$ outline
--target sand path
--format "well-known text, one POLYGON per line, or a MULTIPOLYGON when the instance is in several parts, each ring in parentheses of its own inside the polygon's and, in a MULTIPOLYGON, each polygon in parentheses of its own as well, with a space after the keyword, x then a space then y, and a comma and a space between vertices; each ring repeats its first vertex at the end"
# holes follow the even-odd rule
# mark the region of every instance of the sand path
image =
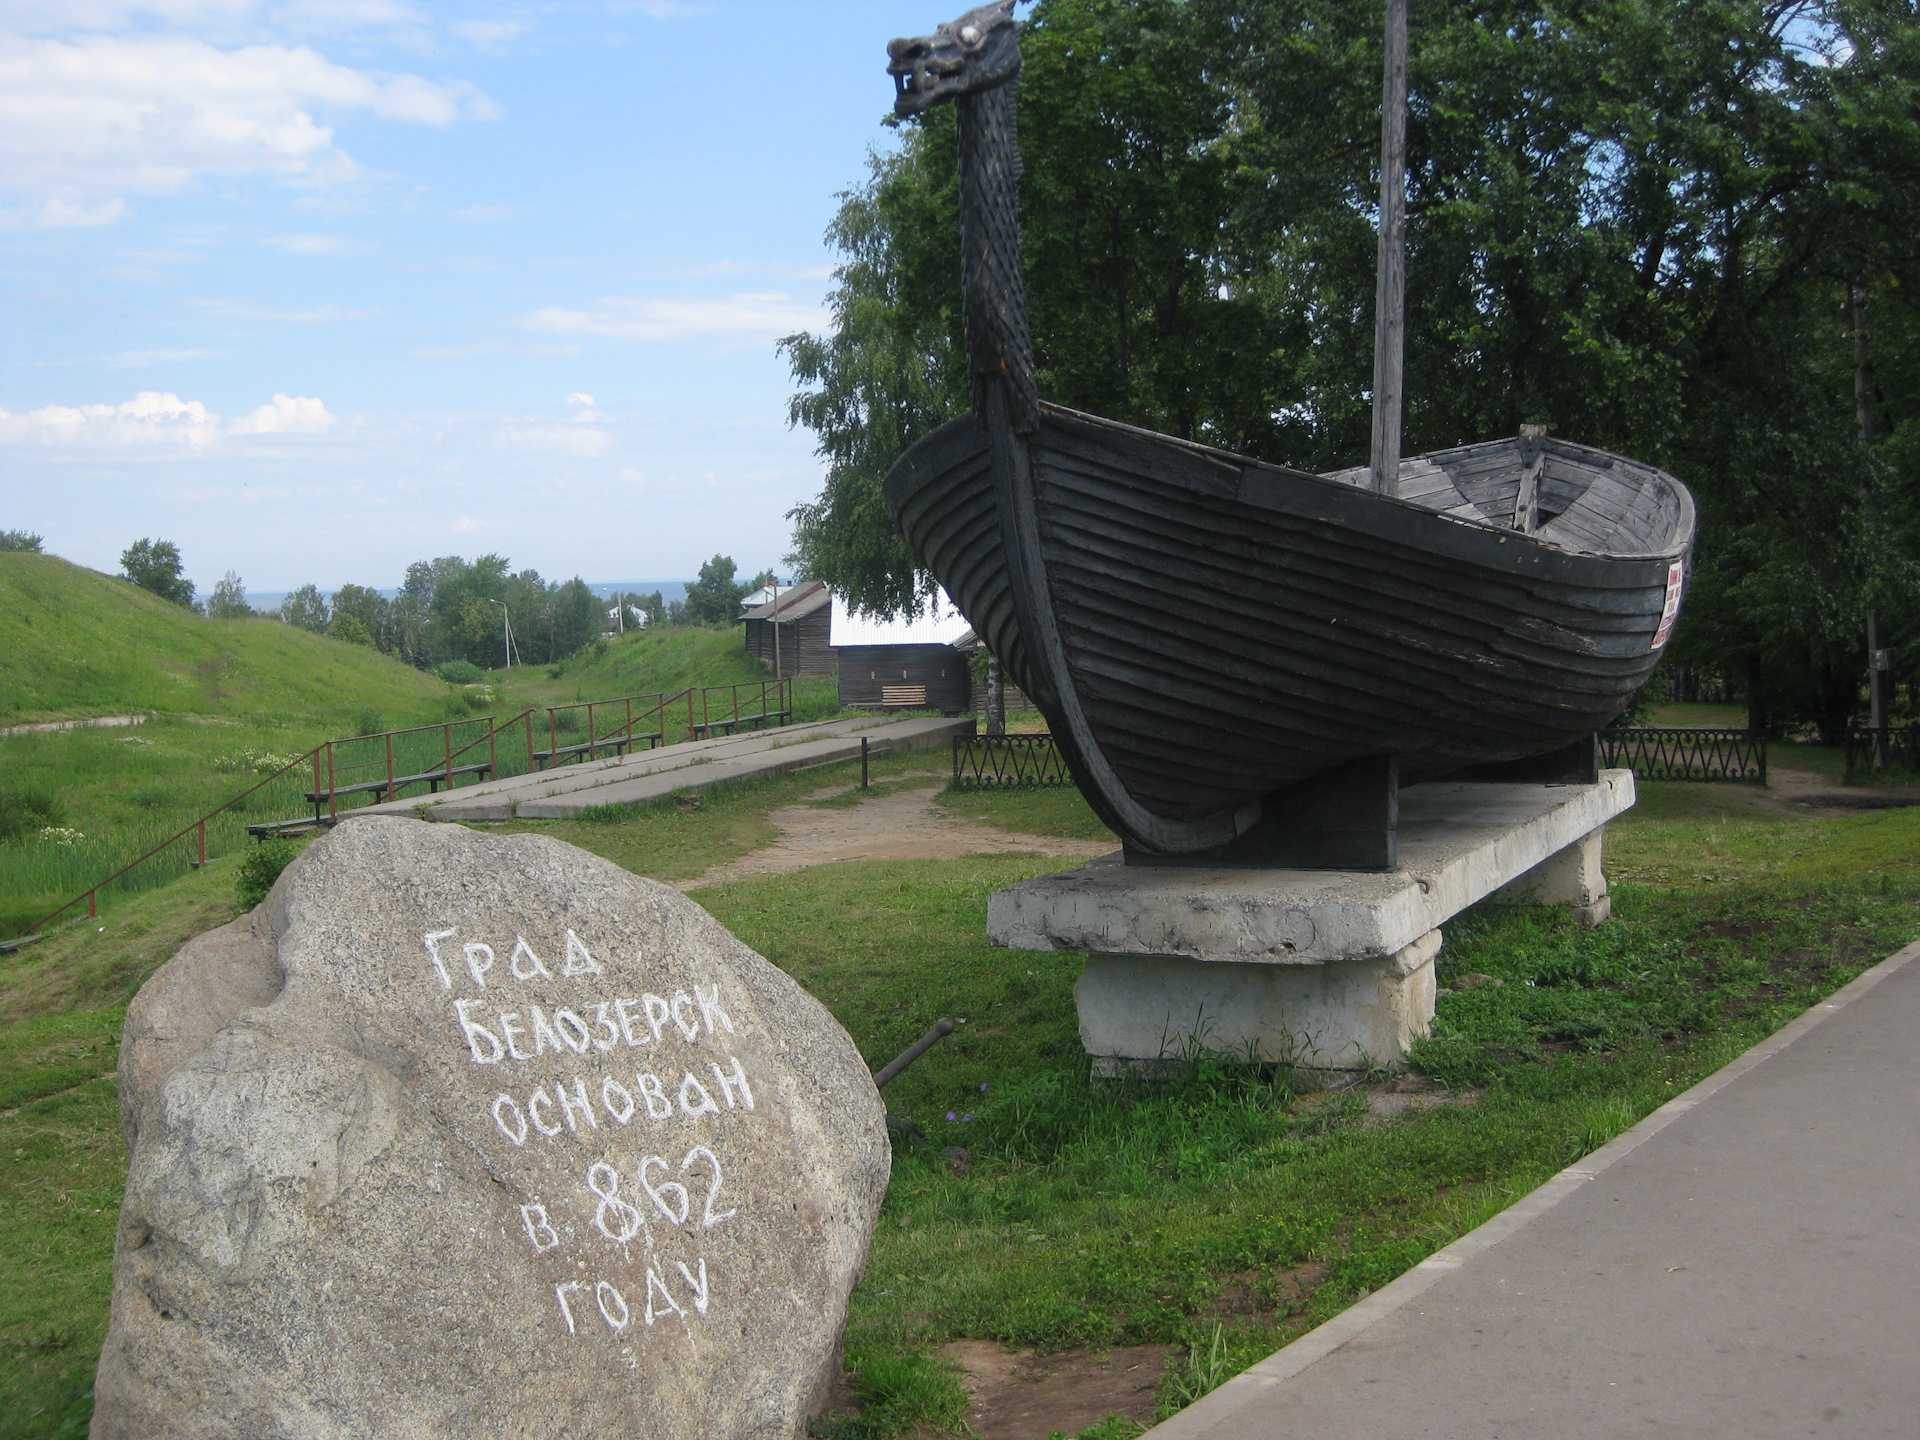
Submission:
MULTIPOLYGON (((772 844, 708 869, 699 876, 674 883, 684 892, 729 880, 778 874, 813 866, 857 860, 955 859, 969 854, 1023 852, 1056 857, 1089 858, 1113 852, 1112 841, 1088 841, 1012 833, 974 819, 953 815, 933 802, 942 787, 941 783, 881 790, 853 805, 829 807, 805 803, 774 809, 767 817, 781 832, 772 844)), ((848 793, 846 786, 810 795, 816 801, 848 793)))

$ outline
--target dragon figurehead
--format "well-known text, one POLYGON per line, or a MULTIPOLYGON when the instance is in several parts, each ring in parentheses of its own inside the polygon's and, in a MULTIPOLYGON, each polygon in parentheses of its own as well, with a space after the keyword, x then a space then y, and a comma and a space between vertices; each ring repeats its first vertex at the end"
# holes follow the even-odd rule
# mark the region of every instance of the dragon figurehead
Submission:
POLYGON ((904 117, 923 112, 947 100, 981 94, 1005 85, 1018 78, 1021 68, 1017 21, 1013 17, 1014 0, 994 0, 938 27, 933 35, 890 41, 888 70, 896 86, 895 114, 904 117))

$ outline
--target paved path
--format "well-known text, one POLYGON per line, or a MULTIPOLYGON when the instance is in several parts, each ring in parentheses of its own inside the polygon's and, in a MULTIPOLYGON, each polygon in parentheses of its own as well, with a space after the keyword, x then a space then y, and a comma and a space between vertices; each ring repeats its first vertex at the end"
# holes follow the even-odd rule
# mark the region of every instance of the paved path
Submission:
POLYGON ((1920 945, 1911 946, 1470 1235, 1149 1433, 1153 1440, 1426 1440, 1758 1439, 1920 1436, 1920 1045, 1920 945))
POLYGON ((859 757, 864 737, 874 753, 947 748, 953 735, 974 733, 972 719, 907 718, 861 715, 666 746, 625 756, 563 765, 547 770, 342 812, 342 819, 378 814, 411 815, 433 820, 499 821, 511 818, 571 818, 590 807, 655 801, 688 787, 713 788, 859 757))

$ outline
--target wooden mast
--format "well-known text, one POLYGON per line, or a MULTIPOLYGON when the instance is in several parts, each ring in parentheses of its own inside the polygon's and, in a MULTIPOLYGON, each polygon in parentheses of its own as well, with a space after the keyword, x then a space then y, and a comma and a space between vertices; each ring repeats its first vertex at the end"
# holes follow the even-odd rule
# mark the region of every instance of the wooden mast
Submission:
POLYGON ((1396 494, 1400 459, 1404 380, 1405 316, 1405 183, 1407 140, 1407 0, 1386 0, 1386 21, 1380 168, 1381 179, 1371 460, 1372 489, 1385 494, 1396 494))

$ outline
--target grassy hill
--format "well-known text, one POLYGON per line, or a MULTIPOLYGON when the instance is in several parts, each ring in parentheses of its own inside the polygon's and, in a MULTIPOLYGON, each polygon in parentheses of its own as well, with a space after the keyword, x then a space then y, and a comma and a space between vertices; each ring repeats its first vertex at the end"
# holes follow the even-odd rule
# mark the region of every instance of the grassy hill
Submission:
MULTIPOLYGON (((722 629, 692 627, 648 630, 607 637, 562 664, 493 672, 499 703, 510 710, 655 693, 673 693, 685 688, 759 683, 772 678, 769 670, 745 652, 742 630, 738 626, 722 629)), ((814 677, 796 683, 796 707, 804 718, 815 718, 838 709, 837 688, 834 679, 814 677)))
POLYGON ((350 733, 364 714, 375 713, 391 726, 442 719, 450 693, 445 683, 370 650, 269 620, 207 620, 132 585, 52 556, 0 552, 0 724, 135 711, 269 719, 314 725, 331 734, 350 733))

